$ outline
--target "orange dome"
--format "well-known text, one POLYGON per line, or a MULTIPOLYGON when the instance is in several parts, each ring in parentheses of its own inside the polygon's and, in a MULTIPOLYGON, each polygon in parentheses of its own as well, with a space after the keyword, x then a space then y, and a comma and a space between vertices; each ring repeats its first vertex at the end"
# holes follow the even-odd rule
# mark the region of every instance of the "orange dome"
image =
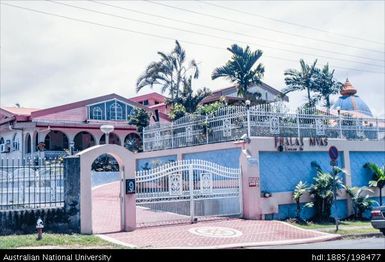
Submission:
POLYGON ((348 96, 353 95, 357 93, 357 91, 352 85, 348 79, 346 79, 346 81, 342 88, 340 92, 342 96, 348 96))

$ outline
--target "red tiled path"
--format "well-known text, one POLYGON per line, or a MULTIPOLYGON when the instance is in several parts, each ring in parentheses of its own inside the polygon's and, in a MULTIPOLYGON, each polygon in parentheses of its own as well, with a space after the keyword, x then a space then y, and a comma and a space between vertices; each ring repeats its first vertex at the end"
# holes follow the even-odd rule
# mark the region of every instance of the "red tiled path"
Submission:
MULTIPOLYGON (((299 243, 304 243, 334 239, 339 236, 313 231, 300 229, 279 221, 260 221, 252 220, 232 219, 212 221, 205 221, 194 224, 184 224, 172 225, 144 228, 140 228, 132 232, 120 232, 120 214, 118 193, 119 191, 119 183, 112 183, 97 188, 93 190, 93 225, 94 233, 101 233, 105 236, 139 248, 190 248, 231 247, 253 245, 253 246, 264 245, 299 243), (193 234, 188 230, 198 227, 220 227, 238 230, 242 233, 240 236, 228 238, 224 237, 210 237, 193 234)), ((183 217, 166 212, 153 212, 147 209, 137 208, 137 221, 152 221, 168 219, 173 220, 183 217)))
MULTIPOLYGON (((119 194, 119 182, 114 182, 97 187, 92 190, 92 205, 93 227, 93 233, 101 233, 120 232, 120 217, 119 194)), ((137 207, 136 211, 137 215, 137 227, 150 225, 152 226, 156 225, 173 224, 180 222, 186 222, 190 220, 190 216, 181 215, 165 211, 153 210, 143 207, 137 207)))
POLYGON ((195 224, 190 224, 145 228, 138 229, 132 232, 123 232, 108 234, 106 236, 125 243, 141 248, 218 248, 265 245, 300 243, 305 243, 328 240, 337 238, 339 236, 318 232, 299 229, 282 222, 276 221, 262 221, 235 219, 218 221, 202 222, 195 224), (211 237, 201 236, 191 233, 188 229, 199 227, 209 227, 207 226, 222 227, 238 230, 243 233, 241 236, 228 238, 224 237, 211 237))

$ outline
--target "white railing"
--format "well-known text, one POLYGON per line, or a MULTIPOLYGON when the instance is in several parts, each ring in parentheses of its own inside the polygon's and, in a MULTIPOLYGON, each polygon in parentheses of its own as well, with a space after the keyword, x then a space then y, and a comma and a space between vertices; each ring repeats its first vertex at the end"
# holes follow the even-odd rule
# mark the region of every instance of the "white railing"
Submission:
POLYGON ((239 215, 242 214, 241 181, 241 170, 238 168, 231 168, 219 165, 215 163, 197 159, 190 160, 182 160, 171 162, 149 170, 136 171, 136 199, 137 205, 155 211, 162 211, 174 214, 174 218, 180 219, 182 215, 193 221, 194 217, 239 215), (211 210, 206 207, 211 205, 217 207, 211 210))
POLYGON ((237 140, 245 133, 249 137, 272 136, 299 137, 320 137, 337 138, 353 140, 379 140, 384 139, 385 133, 385 119, 369 118, 358 118, 347 115, 333 115, 322 112, 315 109, 292 112, 281 105, 259 105, 248 108, 244 106, 230 106, 221 108, 213 114, 208 116, 193 114, 188 115, 168 124, 155 124, 144 128, 143 135, 143 143, 144 151, 149 151, 183 147, 237 140))
POLYGON ((23 209, 35 209, 49 207, 62 207, 64 203, 64 191, 63 164, 56 162, 36 161, 31 161, 31 159, 0 159, 0 210, 23 209))

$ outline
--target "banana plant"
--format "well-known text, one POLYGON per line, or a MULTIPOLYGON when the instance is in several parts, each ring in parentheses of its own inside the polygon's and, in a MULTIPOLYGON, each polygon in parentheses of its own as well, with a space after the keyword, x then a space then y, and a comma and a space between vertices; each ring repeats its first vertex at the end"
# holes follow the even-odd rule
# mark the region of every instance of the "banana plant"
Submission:
POLYGON ((363 167, 369 169, 371 172, 372 176, 372 180, 369 181, 369 186, 372 187, 376 187, 379 189, 380 203, 381 207, 382 205, 382 190, 385 185, 385 166, 380 167, 380 166, 374 163, 373 163, 367 162, 369 163, 365 163, 363 167))

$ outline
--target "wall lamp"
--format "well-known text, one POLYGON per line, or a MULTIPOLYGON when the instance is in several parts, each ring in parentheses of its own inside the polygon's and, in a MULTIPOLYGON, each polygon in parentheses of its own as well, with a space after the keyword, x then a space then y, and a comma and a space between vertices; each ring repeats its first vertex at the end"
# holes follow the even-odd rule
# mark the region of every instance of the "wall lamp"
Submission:
POLYGON ((261 196, 265 198, 269 198, 272 197, 272 193, 271 192, 263 191, 261 192, 261 196))

